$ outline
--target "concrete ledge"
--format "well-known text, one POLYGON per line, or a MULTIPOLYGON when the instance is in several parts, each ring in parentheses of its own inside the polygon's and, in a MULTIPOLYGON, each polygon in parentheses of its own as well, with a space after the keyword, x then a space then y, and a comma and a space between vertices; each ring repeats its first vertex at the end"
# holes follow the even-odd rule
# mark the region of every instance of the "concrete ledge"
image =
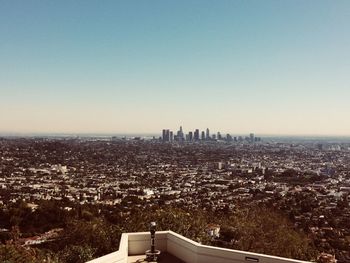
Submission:
POLYGON ((168 233, 167 247, 167 251, 187 263, 192 262, 190 263, 194 263, 198 262, 197 258, 198 250, 198 246, 199 244, 174 232, 170 231, 168 233))
MULTIPOLYGON (((163 252, 167 252, 175 256, 186 263, 247 263, 253 262, 264 263, 310 263, 310 262, 291 259, 255 253, 208 246, 203 245, 196 242, 171 231, 160 231, 156 233, 156 248, 163 252)), ((121 238, 119 250, 102 257, 93 260, 86 263, 127 263, 128 257, 130 255, 143 255, 150 247, 150 232, 138 232, 136 233, 124 233, 121 238)))
POLYGON ((197 252, 198 258, 197 262, 206 263, 210 263, 214 261, 220 263, 227 263, 244 262, 248 263, 248 262, 271 263, 306 263, 306 261, 303 261, 285 258, 267 255, 249 252, 247 252, 222 248, 212 247, 211 246, 199 245, 198 254, 197 252))
POLYGON ((203 245, 190 239, 184 237, 174 232, 170 231, 168 233, 168 238, 167 251, 172 254, 177 256, 180 259, 188 263, 235 263, 242 262, 279 263, 306 263, 306 261, 303 261, 285 258, 267 255, 236 250, 215 247, 203 245))
MULTIPOLYGON (((131 255, 137 255, 144 254, 146 250, 150 249, 150 242, 151 236, 149 232, 138 232, 136 233, 128 233, 128 254, 131 255)), ((157 249, 163 251, 167 251, 167 247, 168 231, 160 231, 156 233, 155 244, 157 249)))

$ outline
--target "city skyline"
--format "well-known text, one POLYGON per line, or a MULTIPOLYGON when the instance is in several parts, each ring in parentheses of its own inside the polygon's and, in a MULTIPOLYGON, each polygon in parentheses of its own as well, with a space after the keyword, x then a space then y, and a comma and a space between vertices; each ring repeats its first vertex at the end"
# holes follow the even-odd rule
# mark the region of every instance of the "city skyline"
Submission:
POLYGON ((213 130, 234 134, 247 134, 251 131, 260 135, 331 136, 350 136, 350 123, 347 119, 350 111, 348 100, 350 96, 350 27, 350 2, 346 1, 266 1, 193 1, 155 1, 151 3, 132 1, 106 1, 102 4, 94 1, 56 2, 22 1, 1 1, 0 9, 0 134, 68 134, 157 134, 164 128, 177 129, 178 123, 192 131, 209 127, 213 130))
POLYGON ((238 142, 245 141, 251 143, 258 142, 262 141, 260 137, 256 137, 254 133, 250 133, 244 136, 240 135, 239 136, 228 133, 222 133, 221 131, 211 132, 209 128, 204 129, 206 130, 201 130, 197 128, 194 131, 188 130, 188 132, 184 131, 182 126, 180 126, 177 132, 169 129, 162 129, 162 135, 158 138, 163 142, 169 143, 176 142, 185 142, 214 141, 238 142))

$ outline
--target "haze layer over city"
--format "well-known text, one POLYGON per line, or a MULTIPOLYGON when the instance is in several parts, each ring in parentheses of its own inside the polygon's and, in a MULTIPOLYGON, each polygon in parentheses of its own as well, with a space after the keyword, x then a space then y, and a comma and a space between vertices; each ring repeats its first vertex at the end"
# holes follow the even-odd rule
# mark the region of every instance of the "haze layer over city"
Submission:
POLYGON ((0 1, 0 263, 66 263, 165 262, 190 263, 287 262, 350 263, 350 109, 350 1, 330 1, 273 0, 259 1, 193 1, 92 1, 35 1, 0 1))

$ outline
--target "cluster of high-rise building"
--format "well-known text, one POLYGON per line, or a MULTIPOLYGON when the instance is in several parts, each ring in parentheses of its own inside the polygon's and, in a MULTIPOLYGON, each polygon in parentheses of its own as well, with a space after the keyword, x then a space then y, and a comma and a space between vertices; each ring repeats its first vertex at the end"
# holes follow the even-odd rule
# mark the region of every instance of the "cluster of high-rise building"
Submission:
POLYGON ((181 142, 188 141, 186 142, 201 141, 216 141, 239 142, 248 142, 252 143, 261 141, 261 137, 255 137, 254 133, 250 133, 250 135, 245 137, 241 136, 232 136, 229 134, 223 135, 219 132, 211 134, 209 128, 206 129, 206 131, 200 131, 198 128, 193 131, 189 131, 186 135, 183 130, 181 125, 180 128, 175 135, 173 131, 166 129, 162 129, 162 135, 161 140, 164 142, 181 142))

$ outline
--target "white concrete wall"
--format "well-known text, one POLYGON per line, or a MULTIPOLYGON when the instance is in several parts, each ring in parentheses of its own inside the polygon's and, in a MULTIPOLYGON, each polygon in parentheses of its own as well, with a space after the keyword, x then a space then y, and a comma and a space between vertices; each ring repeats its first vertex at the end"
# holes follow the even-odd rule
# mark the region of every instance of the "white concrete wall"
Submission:
POLYGON ((302 261, 272 256, 261 254, 247 252, 235 250, 213 247, 209 246, 199 245, 197 257, 197 262, 204 263, 211 263, 215 260, 215 263, 239 263, 243 262, 250 263, 248 262, 270 263, 306 263, 306 261, 302 261))
MULTIPOLYGON (((156 239, 155 241, 156 249, 172 254, 186 263, 248 263, 252 262, 267 263, 307 263, 309 262, 254 253, 202 245, 171 231, 160 231, 156 233, 156 239)), ((139 232, 137 233, 128 233, 122 235, 119 250, 100 258, 87 262, 88 263, 127 263, 128 255, 139 255, 144 254, 146 250, 150 249, 150 232, 139 232)))
POLYGON ((197 261, 198 243, 191 240, 171 231, 169 231, 168 236, 167 246, 167 250, 169 253, 174 255, 183 261, 187 263, 187 262, 196 263, 197 261))
POLYGON ((221 248, 209 246, 202 245, 169 230, 167 244, 167 251, 187 263, 240 263, 244 262, 248 263, 250 262, 269 263, 306 263, 306 261, 302 261, 266 255, 235 250, 221 248))
MULTIPOLYGON (((139 232, 135 233, 129 233, 128 236, 128 251, 129 255, 137 255, 144 254, 146 250, 149 250, 151 245, 150 240, 151 240, 151 236, 149 232, 139 232)), ((158 231, 160 232, 156 232, 155 242, 155 246, 157 250, 166 251, 167 249, 167 245, 168 231, 158 231)))

